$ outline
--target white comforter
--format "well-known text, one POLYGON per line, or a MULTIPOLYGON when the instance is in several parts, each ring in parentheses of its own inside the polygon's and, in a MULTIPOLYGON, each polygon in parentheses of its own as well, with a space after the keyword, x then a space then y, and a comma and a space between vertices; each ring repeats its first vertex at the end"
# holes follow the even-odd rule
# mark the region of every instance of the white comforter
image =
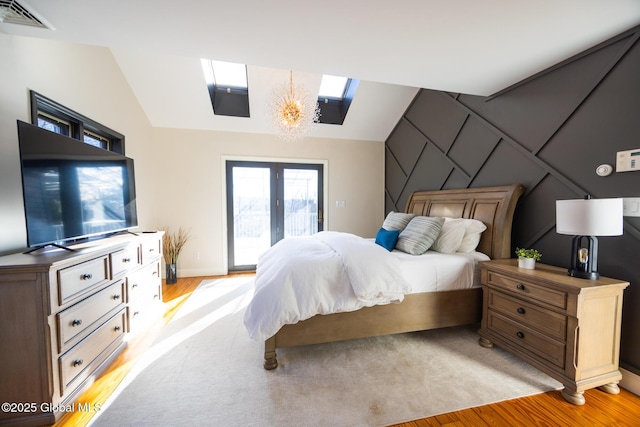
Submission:
POLYGON ((272 336, 285 324, 292 324, 319 314, 353 311, 363 307, 402 301, 411 288, 399 272, 398 260, 384 248, 366 239, 346 233, 324 231, 309 237, 288 238, 277 243, 260 257, 257 266, 254 297, 245 312, 244 323, 252 339, 263 341, 272 336))

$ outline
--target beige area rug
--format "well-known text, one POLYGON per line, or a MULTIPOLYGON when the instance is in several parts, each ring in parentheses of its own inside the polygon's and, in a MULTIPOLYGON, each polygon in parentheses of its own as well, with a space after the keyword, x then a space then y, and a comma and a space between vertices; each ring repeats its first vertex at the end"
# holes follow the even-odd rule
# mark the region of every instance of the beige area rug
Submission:
POLYGON ((476 327, 461 327, 278 350, 279 367, 271 372, 263 369, 263 344, 249 339, 242 322, 244 310, 253 292, 253 278, 242 277, 201 283, 143 358, 136 365, 93 422, 94 426, 383 426, 548 391, 561 387, 560 383, 498 348, 487 349, 478 345, 476 327))

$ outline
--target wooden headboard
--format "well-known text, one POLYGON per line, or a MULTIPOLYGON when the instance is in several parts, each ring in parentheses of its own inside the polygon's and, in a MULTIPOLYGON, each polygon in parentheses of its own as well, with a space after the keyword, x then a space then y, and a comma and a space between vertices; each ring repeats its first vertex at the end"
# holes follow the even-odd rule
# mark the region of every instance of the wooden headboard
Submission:
POLYGON ((520 184, 506 186, 447 190, 431 191, 415 191, 408 200, 406 212, 418 215, 439 217, 470 218, 480 220, 487 226, 487 230, 483 231, 477 250, 487 255, 492 259, 511 258, 511 234, 513 217, 517 201, 524 191, 524 186, 520 184))

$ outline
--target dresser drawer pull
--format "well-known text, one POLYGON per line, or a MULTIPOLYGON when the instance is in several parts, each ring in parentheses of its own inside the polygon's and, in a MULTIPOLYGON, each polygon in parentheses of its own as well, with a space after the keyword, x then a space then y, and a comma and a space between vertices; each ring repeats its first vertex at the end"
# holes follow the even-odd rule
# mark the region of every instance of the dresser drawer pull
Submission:
POLYGON ((520 331, 519 330, 516 334, 517 337, 522 339, 523 337, 524 339, 524 333, 520 331))
POLYGON ((517 313, 521 314, 525 314, 526 310, 522 307, 520 307, 517 309, 517 313))
POLYGON ((155 250, 156 249, 153 248, 149 249, 149 253, 155 252, 155 250))
POLYGON ((132 289, 135 288, 139 287, 138 286, 138 284, 137 283, 133 283, 132 285, 132 289))
POLYGON ((525 289, 525 285, 521 283, 518 283, 516 287, 519 290, 524 291, 525 289))
POLYGON ((73 361, 72 364, 75 367, 81 366, 83 364, 83 360, 81 359, 77 359, 73 361))
POLYGON ((81 280, 88 280, 92 279, 92 274, 88 273, 86 273, 81 275, 81 280))
POLYGON ((113 297, 114 300, 118 300, 122 297, 118 294, 114 294, 113 297))
POLYGON ((119 326, 115 326, 114 329, 114 331, 118 332, 119 330, 120 332, 121 327, 119 326))
POLYGON ((128 258, 124 258, 123 257, 122 262, 125 263, 131 262, 131 258, 130 258, 126 257, 128 258))
POLYGON ((138 313, 140 312, 136 311, 133 313, 133 317, 136 317, 140 314, 138 313))
POLYGON ((78 326, 80 326, 82 324, 82 320, 80 319, 75 319, 73 320, 72 320, 71 324, 73 327, 78 326))
POLYGON ((152 276, 154 276, 158 275, 158 272, 157 271, 153 271, 152 274, 152 276))

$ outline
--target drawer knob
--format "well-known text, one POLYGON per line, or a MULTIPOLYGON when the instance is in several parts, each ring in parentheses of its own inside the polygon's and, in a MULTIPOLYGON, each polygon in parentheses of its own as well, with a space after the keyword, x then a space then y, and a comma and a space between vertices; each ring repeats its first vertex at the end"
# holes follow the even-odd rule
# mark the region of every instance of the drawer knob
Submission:
POLYGON ((518 283, 516 287, 519 290, 524 291, 525 289, 525 288, 524 284, 520 283, 518 283))
POLYGON ((518 313, 521 314, 525 314, 526 310, 522 307, 519 307, 517 310, 518 313))
POLYGON ((517 337, 522 339, 523 337, 524 339, 524 333, 523 333, 520 331, 519 330, 516 334, 517 337))
POLYGON ((122 261, 123 263, 127 263, 131 261, 131 259, 127 257, 128 258, 123 258, 122 261))
POLYGON ((88 273, 86 273, 81 275, 81 280, 88 280, 92 278, 92 274, 88 273))
POLYGON ((119 325, 114 327, 114 331, 120 331, 121 327, 119 325))
POLYGON ((83 360, 81 359, 77 359, 73 361, 72 364, 74 367, 81 366, 83 364, 83 360))
POLYGON ((133 283, 132 286, 132 288, 134 288, 138 287, 138 284, 137 283, 133 283))
POLYGON ((113 295, 113 299, 116 300, 118 300, 122 297, 118 294, 114 294, 116 295, 113 295))
POLYGON ((76 326, 78 326, 82 324, 82 320, 80 319, 74 319, 73 321, 72 319, 71 325, 75 327, 76 326))

